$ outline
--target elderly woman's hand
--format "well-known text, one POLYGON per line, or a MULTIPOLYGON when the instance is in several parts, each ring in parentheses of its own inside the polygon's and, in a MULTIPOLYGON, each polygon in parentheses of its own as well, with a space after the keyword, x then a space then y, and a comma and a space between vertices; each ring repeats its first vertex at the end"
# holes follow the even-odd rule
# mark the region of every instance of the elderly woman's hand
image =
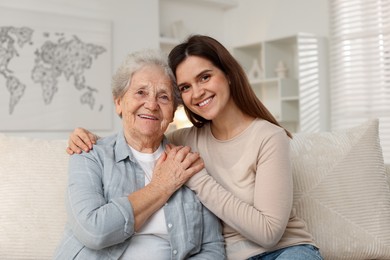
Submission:
POLYGON ((166 193, 170 195, 172 194, 183 185, 195 174, 204 168, 204 164, 203 160, 197 152, 191 152, 190 147, 186 146, 178 146, 176 147, 168 146, 165 153, 160 157, 155 167, 153 176, 151 182, 152 185, 155 185, 161 189, 166 193))
POLYGON ((75 153, 79 154, 83 151, 88 152, 92 149, 92 145, 96 143, 96 142, 99 137, 94 134, 86 129, 82 128, 76 128, 70 135, 69 139, 68 140, 68 147, 66 148, 66 152, 70 155, 74 154, 75 153))

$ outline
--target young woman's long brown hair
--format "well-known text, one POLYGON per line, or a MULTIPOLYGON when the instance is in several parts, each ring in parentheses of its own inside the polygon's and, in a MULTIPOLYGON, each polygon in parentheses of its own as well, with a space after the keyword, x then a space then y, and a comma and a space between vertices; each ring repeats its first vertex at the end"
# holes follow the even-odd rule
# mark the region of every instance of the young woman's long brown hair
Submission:
MULTIPOLYGON (((281 127, 282 127, 275 118, 257 97, 253 90, 243 69, 237 61, 223 45, 215 39, 208 36, 200 35, 192 35, 184 42, 173 48, 169 55, 169 64, 176 77, 176 68, 189 56, 197 56, 207 59, 224 72, 229 81, 229 86, 233 100, 242 112, 250 116, 263 119, 281 127)), ((185 106, 184 106, 186 114, 194 126, 201 127, 210 120, 208 120, 194 113, 185 106)), ((285 129, 288 136, 292 137, 291 133, 285 129)))

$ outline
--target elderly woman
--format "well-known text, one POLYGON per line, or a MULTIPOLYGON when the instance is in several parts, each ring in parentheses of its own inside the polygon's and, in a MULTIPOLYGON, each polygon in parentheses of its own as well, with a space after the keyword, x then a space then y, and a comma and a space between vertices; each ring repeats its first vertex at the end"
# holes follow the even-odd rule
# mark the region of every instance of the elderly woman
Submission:
POLYGON ((192 176, 205 167, 199 154, 190 152, 190 147, 181 147, 165 152, 167 141, 163 135, 172 120, 179 101, 173 74, 168 66, 166 57, 155 51, 144 51, 130 54, 114 76, 112 89, 116 112, 122 118, 123 130, 115 135, 100 139, 90 153, 74 154, 69 160, 69 180, 67 197, 68 221, 63 238, 55 254, 55 259, 211 259, 225 259, 224 245, 219 220, 201 204, 193 192, 182 185, 192 176))

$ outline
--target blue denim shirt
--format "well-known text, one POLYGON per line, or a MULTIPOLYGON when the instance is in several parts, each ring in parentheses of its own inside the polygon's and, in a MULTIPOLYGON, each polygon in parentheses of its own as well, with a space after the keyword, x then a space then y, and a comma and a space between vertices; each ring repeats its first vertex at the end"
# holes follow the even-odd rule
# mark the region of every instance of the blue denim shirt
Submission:
MULTIPOLYGON (((123 253, 131 242, 131 238, 134 233, 134 217, 133 210, 127 196, 131 193, 144 187, 144 173, 134 157, 125 140, 123 133, 100 139, 90 152, 72 155, 69 162, 69 175, 67 201, 68 220, 62 240, 55 253, 54 259, 95 259, 118 259, 123 253)), ((191 190, 184 186, 173 194, 164 207, 166 222, 171 248, 171 259, 225 259, 225 252, 221 226, 217 217, 204 207, 191 190)), ((163 144, 168 143, 165 138, 163 144)))

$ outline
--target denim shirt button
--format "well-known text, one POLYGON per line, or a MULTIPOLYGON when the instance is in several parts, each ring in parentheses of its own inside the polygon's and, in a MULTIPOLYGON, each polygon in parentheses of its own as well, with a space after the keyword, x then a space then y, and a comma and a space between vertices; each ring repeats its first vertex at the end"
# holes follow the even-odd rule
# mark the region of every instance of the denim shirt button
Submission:
POLYGON ((168 228, 172 228, 173 225, 170 223, 168 224, 168 228))
POLYGON ((176 254, 178 253, 177 250, 173 250, 173 254, 177 255, 176 254))

